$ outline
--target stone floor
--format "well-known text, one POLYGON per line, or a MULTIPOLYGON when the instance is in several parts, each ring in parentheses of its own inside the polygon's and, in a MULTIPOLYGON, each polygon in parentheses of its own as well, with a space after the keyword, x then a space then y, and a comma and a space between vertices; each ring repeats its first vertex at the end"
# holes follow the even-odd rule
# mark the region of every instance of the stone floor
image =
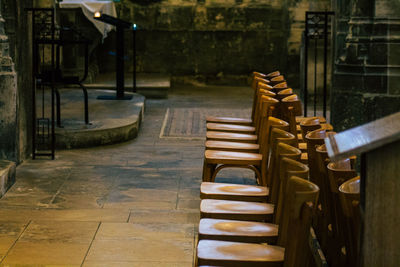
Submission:
MULTIPOLYGON (((212 87, 175 86, 170 90, 169 99, 147 100, 143 125, 137 139, 121 144, 87 149, 56 151, 56 160, 52 161, 47 159, 28 160, 17 168, 17 181, 0 201, 0 266, 192 266, 193 262, 199 216, 199 190, 202 168, 203 140, 161 139, 159 137, 166 110, 170 108, 231 108, 244 109, 251 105, 251 89, 240 87, 212 87)), ((234 170, 221 172, 220 181, 238 181, 246 183, 254 183, 251 172, 234 170)))

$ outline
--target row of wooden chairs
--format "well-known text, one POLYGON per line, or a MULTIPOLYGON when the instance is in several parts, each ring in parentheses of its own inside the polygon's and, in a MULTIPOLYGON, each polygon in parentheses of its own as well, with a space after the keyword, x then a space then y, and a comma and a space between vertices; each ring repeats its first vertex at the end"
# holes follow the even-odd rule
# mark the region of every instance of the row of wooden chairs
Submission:
POLYGON ((311 220, 323 249, 333 265, 345 263, 352 267, 355 261, 349 259, 357 255, 357 219, 357 187, 357 177, 338 187, 348 177, 355 177, 356 173, 343 162, 326 165, 328 158, 323 142, 326 135, 333 134, 331 125, 327 124, 324 118, 301 118, 301 102, 279 72, 269 74, 253 73, 252 84, 254 95, 251 119, 216 117, 207 117, 207 137, 201 191, 201 220, 199 226, 199 241, 197 249, 198 265, 239 266, 281 266, 283 262, 287 266, 307 266, 309 258, 308 241, 311 220), (214 183, 215 178, 220 170, 232 167, 247 168, 254 171, 258 186, 248 185, 214 183), (349 171, 344 178, 342 171, 349 171), (275 244, 279 246, 266 245, 261 243, 275 244), (319 191, 321 196, 317 202, 319 191), (342 216, 337 215, 339 209, 342 216))

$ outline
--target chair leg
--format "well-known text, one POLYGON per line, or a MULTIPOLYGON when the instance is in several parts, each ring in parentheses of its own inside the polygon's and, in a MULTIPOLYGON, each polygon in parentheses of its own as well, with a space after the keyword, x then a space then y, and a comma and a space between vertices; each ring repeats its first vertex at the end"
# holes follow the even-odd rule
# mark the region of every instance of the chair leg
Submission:
POLYGON ((88 106, 88 95, 86 87, 83 86, 83 84, 79 83, 79 85, 82 89, 84 94, 84 108, 85 124, 89 124, 88 106))
POLYGON ((62 127, 61 124, 61 117, 60 100, 60 94, 58 89, 56 87, 55 91, 56 99, 56 115, 57 127, 62 127))
POLYGON ((205 182, 210 182, 214 172, 217 165, 215 164, 210 164, 205 160, 204 159, 203 170, 202 181, 205 182))

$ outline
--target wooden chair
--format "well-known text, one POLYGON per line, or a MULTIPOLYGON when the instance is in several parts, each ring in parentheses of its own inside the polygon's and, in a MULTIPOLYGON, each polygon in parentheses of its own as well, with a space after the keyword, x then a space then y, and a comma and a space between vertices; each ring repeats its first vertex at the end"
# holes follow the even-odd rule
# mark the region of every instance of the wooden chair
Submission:
POLYGON ((348 267, 352 266, 356 267, 360 266, 359 258, 360 248, 360 227, 361 223, 360 216, 360 177, 358 176, 347 181, 342 184, 339 188, 339 197, 344 217, 343 225, 338 226, 343 229, 344 238, 346 250, 346 262, 348 267))
MULTIPOLYGON (((269 195, 270 188, 266 186, 245 185, 237 184, 224 183, 202 182, 200 189, 200 199, 216 199, 231 200, 244 201, 263 202, 267 202, 269 195)), ((296 160, 300 159, 301 152, 296 148, 285 143, 283 143, 294 139, 293 138, 289 139, 276 137, 280 141, 277 146, 276 153, 277 157, 273 156, 273 158, 280 158, 285 157, 290 158, 296 160)), ((279 165, 277 160, 274 160, 274 164, 272 161, 269 165, 275 164, 279 165)), ((270 169, 275 171, 280 166, 275 167, 270 169)), ((275 175, 279 172, 276 171, 275 175)))
POLYGON ((247 168, 253 170, 256 175, 258 184, 262 184, 264 172, 263 167, 267 164, 268 156, 268 143, 269 131, 274 127, 287 129, 288 125, 286 122, 272 117, 264 118, 263 129, 261 131, 259 143, 260 147, 259 153, 253 153, 229 151, 211 150, 206 150, 205 152, 203 170, 203 182, 214 181, 215 178, 218 172, 224 168, 231 167, 247 168))
POLYGON ((262 96, 259 105, 261 106, 260 110, 260 114, 255 117, 256 122, 255 127, 256 133, 254 134, 232 133, 228 132, 216 131, 206 131, 206 139, 208 140, 225 141, 232 142, 237 142, 256 143, 258 140, 258 136, 262 131, 263 126, 262 121, 263 123, 263 118, 267 119, 273 109, 272 107, 280 103, 276 99, 266 96, 262 96))
POLYGON ((279 182, 275 183, 282 188, 280 188, 281 193, 279 197, 279 204, 275 205, 274 217, 273 224, 269 223, 249 221, 238 221, 222 219, 201 219, 199 227, 199 239, 207 239, 233 241, 244 242, 250 242, 261 243, 266 242, 274 245, 277 241, 278 226, 280 219, 279 219, 286 211, 278 209, 286 207, 283 203, 286 195, 286 185, 290 177, 295 176, 305 179, 308 179, 308 167, 283 156, 282 161, 282 171, 280 174, 279 182), (281 186, 281 184, 285 184, 285 186, 281 186))
POLYGON ((333 252, 330 253, 331 259, 328 258, 328 261, 333 261, 334 263, 330 265, 339 265, 343 263, 341 262, 337 263, 335 260, 339 258, 343 259, 344 257, 342 248, 345 247, 345 239, 343 229, 338 226, 340 225, 344 225, 344 216, 339 197, 339 186, 350 179, 356 177, 357 173, 351 166, 351 161, 349 158, 335 162, 332 162, 327 165, 328 172, 329 186, 331 197, 327 199, 333 201, 333 203, 329 204, 332 208, 331 208, 332 228, 332 232, 333 238, 336 242, 334 243, 333 252))
MULTIPOLYGON (((238 220, 261 221, 266 221, 271 222, 274 215, 276 221, 278 221, 280 217, 280 209, 282 205, 276 208, 274 204, 266 203, 260 203, 244 201, 216 200, 217 199, 204 199, 201 201, 200 210, 201 218, 229 219, 238 220), (279 214, 273 215, 279 210, 279 214)), ((308 167, 301 163, 287 158, 283 158, 280 170, 279 178, 274 182, 274 186, 280 186, 281 197, 285 194, 281 192, 286 192, 285 183, 290 176, 294 175, 308 178, 308 167)))
POLYGON ((227 132, 242 133, 253 134, 257 131, 257 127, 260 121, 259 120, 260 114, 262 107, 262 103, 265 102, 263 96, 274 98, 276 94, 268 90, 264 89, 267 85, 260 82, 258 86, 258 90, 257 97, 255 100, 256 103, 254 107, 255 111, 254 118, 254 125, 251 126, 249 125, 232 124, 211 122, 206 123, 207 131, 218 131, 227 132))
MULTIPOLYGON (((214 123, 235 124, 251 126, 254 126, 254 117, 256 113, 256 106, 258 95, 258 87, 260 83, 267 85, 271 82, 270 81, 257 76, 258 75, 253 75, 252 81, 251 83, 251 87, 254 91, 253 96, 253 102, 252 107, 251 118, 250 119, 242 118, 227 117, 213 116, 207 116, 206 118, 206 122, 209 123, 214 123)), ((262 86, 262 89, 266 89, 266 86, 262 86)), ((272 90, 274 88, 268 87, 270 89, 272 90)))
POLYGON ((310 231, 310 224, 314 206, 318 197, 319 188, 316 185, 301 178, 291 177, 288 183, 288 192, 286 200, 288 213, 284 213, 285 217, 279 227, 278 246, 260 244, 207 240, 200 240, 197 247, 197 265, 230 266, 284 266, 288 267, 301 266, 305 266, 308 259, 308 239, 310 231))

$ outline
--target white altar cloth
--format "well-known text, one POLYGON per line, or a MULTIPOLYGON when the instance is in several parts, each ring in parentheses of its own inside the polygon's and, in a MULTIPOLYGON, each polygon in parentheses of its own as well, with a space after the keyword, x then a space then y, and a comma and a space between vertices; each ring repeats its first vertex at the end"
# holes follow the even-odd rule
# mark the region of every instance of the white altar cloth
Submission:
POLYGON ((103 39, 107 37, 108 33, 115 28, 114 26, 104 23, 93 18, 95 12, 100 11, 101 13, 116 17, 117 17, 116 9, 114 2, 110 1, 98 0, 64 0, 59 3, 60 8, 81 8, 83 13, 89 21, 91 21, 94 25, 100 32, 103 36, 103 39))

